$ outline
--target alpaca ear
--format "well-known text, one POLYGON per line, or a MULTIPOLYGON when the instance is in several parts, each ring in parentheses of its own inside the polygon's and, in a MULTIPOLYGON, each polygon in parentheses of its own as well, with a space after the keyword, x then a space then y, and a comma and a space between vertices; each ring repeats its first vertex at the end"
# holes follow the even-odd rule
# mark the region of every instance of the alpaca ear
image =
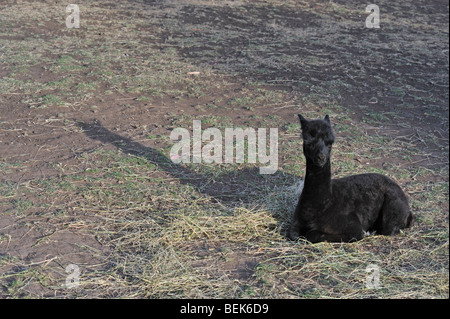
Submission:
POLYGON ((300 114, 298 114, 298 115, 300 122, 302 130, 304 128, 305 128, 308 122, 308 120, 307 120, 300 114))
POLYGON ((326 122, 330 123, 329 115, 327 114, 324 119, 326 122))

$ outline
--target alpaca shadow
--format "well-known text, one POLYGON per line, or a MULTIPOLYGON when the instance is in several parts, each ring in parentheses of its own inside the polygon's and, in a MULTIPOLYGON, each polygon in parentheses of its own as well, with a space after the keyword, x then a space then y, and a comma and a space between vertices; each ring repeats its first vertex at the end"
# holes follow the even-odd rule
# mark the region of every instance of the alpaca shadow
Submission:
POLYGON ((162 152, 154 148, 145 146, 128 138, 112 132, 103 126, 97 119, 91 123, 83 122, 77 122, 77 124, 89 138, 100 141, 105 144, 109 144, 113 145, 125 153, 140 157, 154 164, 174 178, 180 181, 181 184, 186 184, 191 186, 198 192, 210 196, 214 202, 221 201, 232 205, 233 203, 240 204, 252 203, 257 199, 261 199, 261 194, 267 194, 282 186, 291 185, 299 178, 279 171, 270 175, 259 174, 259 167, 239 169, 229 173, 220 175, 219 177, 195 172, 188 167, 175 163, 162 152))

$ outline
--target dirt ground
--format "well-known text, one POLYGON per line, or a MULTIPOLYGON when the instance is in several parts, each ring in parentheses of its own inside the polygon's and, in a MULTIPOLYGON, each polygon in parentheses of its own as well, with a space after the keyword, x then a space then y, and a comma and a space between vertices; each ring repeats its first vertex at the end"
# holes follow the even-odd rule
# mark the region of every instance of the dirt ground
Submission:
POLYGON ((79 0, 81 28, 66 27, 66 5, 58 1, 23 1, 7 0, 0 3, 0 298, 205 298, 448 298, 448 154, 449 150, 448 1, 380 1, 380 29, 365 28, 365 1, 215 1, 79 0), (368 171, 390 175, 406 190, 419 224, 397 237, 373 236, 355 244, 311 244, 289 242, 284 235, 296 197, 292 187, 303 176, 305 163, 301 151, 296 113, 312 118, 330 115, 337 137, 332 166, 335 177, 368 171), (192 120, 201 118, 203 127, 228 127, 279 128, 279 172, 268 176, 258 174, 258 164, 174 164, 169 160, 170 132, 177 127, 192 129, 192 120), (366 264, 380 265, 384 289, 372 290, 364 288, 366 264), (81 285, 71 289, 66 286, 68 264, 79 266, 81 285))

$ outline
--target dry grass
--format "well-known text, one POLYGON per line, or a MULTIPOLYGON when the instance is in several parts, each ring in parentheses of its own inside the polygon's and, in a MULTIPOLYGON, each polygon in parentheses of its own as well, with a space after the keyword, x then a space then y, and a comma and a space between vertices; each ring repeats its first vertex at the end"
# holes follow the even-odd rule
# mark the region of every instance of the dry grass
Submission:
MULTIPOLYGON (((254 200, 251 205, 225 204, 195 191, 190 186, 144 177, 149 172, 147 163, 129 155, 98 151, 89 155, 92 163, 87 171, 80 176, 77 168, 71 168, 75 172, 66 171, 64 177, 47 181, 46 186, 41 183, 31 182, 26 185, 31 194, 52 192, 53 196, 66 199, 64 203, 53 204, 51 210, 44 209, 46 201, 34 202, 34 208, 26 208, 22 213, 35 219, 40 225, 49 218, 56 229, 51 234, 71 229, 97 239, 108 252, 87 245, 82 247, 98 259, 97 265, 89 265, 84 269, 80 287, 73 291, 61 287, 62 265, 52 266, 52 261, 25 267, 22 272, 4 275, 3 280, 14 276, 15 281, 7 287, 12 296, 18 296, 30 279, 62 295, 75 297, 92 296, 130 298, 315 298, 424 298, 445 297, 448 293, 448 234, 442 223, 442 212, 433 208, 433 201, 445 201, 445 194, 434 192, 418 212, 420 226, 394 237, 372 236, 353 244, 307 243, 286 241, 284 234, 296 197, 295 187, 281 185, 275 189, 266 189, 266 196, 254 200), (367 275, 366 268, 371 263, 380 268, 381 288, 368 290, 365 285, 367 275), (114 163, 114 168, 109 167, 108 163, 114 163), (55 210, 60 212, 56 217, 55 210)), ((3 265, 21 265, 20 260, 7 258, 2 261, 3 265)), ((42 239, 42 243, 50 239, 50 235, 42 239)), ((413 206, 417 197, 413 194, 413 206)))

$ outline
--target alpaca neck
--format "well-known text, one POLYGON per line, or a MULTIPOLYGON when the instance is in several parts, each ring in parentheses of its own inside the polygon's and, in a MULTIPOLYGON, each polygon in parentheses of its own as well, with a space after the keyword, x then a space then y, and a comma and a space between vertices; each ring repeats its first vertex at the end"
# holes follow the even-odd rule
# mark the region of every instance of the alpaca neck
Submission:
POLYGON ((312 161, 307 160, 306 171, 304 186, 303 192, 307 194, 318 195, 323 198, 331 195, 331 171, 330 158, 323 167, 319 167, 313 164, 312 161))

